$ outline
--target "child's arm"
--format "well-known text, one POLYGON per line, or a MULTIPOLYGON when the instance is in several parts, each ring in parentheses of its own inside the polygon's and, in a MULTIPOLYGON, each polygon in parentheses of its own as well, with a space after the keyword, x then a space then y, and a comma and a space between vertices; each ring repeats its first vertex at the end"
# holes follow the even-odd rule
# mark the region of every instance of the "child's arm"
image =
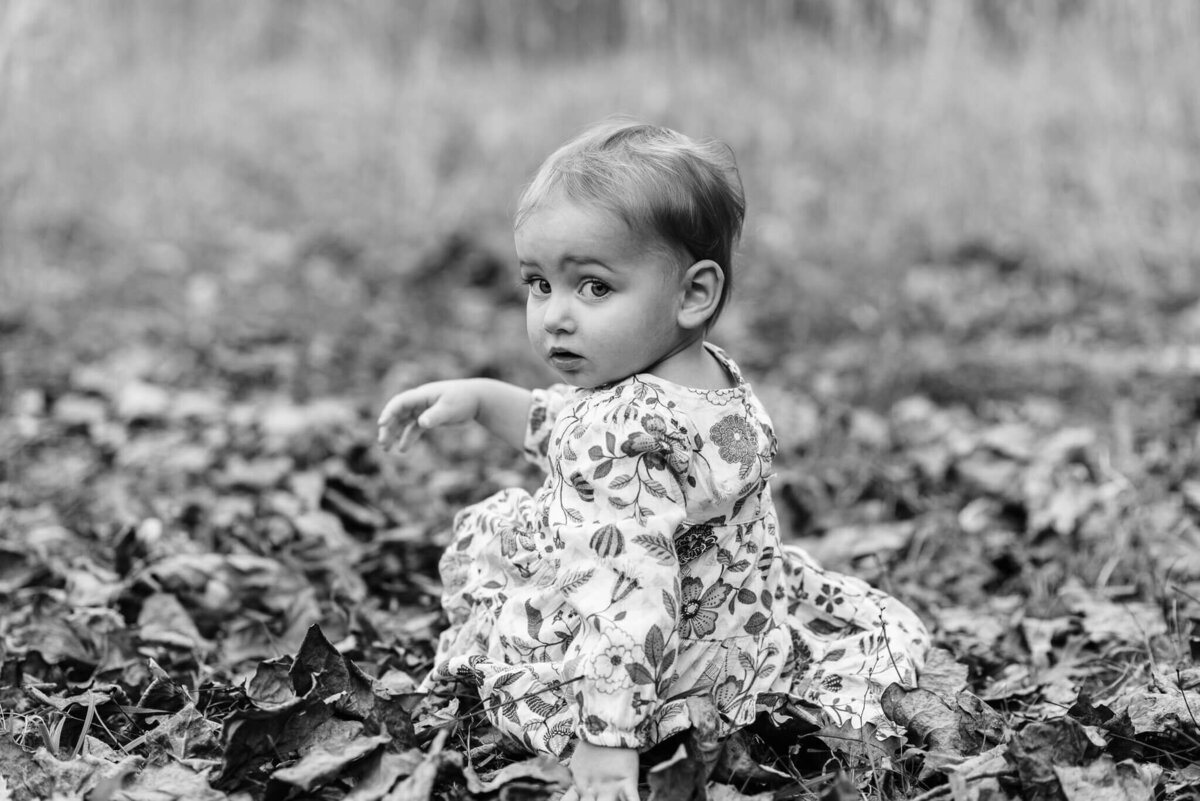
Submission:
POLYGON ((477 421, 498 437, 517 448, 522 448, 532 396, 530 391, 493 379, 473 378, 429 383, 397 394, 386 404, 379 418, 379 443, 387 449, 396 443, 402 452, 424 431, 440 426, 477 421))

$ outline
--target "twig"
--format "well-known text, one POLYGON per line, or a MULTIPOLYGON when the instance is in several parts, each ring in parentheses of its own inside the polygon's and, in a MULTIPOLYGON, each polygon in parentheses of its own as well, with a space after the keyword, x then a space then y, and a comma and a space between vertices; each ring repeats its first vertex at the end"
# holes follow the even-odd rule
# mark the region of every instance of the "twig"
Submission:
MULTIPOLYGON (((944 784, 934 788, 910 799, 909 801, 931 801, 954 791, 950 784, 944 784)), ((971 782, 991 778, 1000 778, 1006 776, 1011 775, 1012 771, 998 771, 994 772, 982 773, 962 777, 964 781, 971 782)))
POLYGON ((1200 603, 1200 598, 1193 595, 1176 585, 1171 585, 1170 589, 1186 597, 1195 602, 1200 603))
POLYGON ((1180 670, 1177 666, 1176 670, 1177 680, 1180 690, 1181 697, 1194 724, 1200 727, 1200 722, 1198 722, 1194 712, 1191 707, 1187 697, 1187 693, 1186 689, 1183 685, 1182 675, 1180 670))
POLYGON ((449 719, 448 722, 459 722, 506 706, 536 696, 559 689, 563 686, 582 680, 585 676, 578 677, 557 682, 539 690, 534 691, 518 697, 494 703, 449 719))
POLYGON ((949 784, 942 784, 909 800, 911 801, 931 801, 944 795, 951 793, 952 789, 949 784))
POLYGON ((886 621, 882 609, 879 616, 884 641, 893 669, 899 678, 901 674, 896 662, 894 655, 890 646, 890 637, 888 634, 886 621))

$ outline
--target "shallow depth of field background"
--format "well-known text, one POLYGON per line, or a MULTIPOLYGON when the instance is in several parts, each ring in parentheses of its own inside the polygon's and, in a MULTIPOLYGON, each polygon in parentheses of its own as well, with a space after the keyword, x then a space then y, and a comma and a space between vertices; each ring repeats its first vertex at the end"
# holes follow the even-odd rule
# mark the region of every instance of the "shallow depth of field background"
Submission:
POLYGON ((589 122, 620 112, 729 142, 739 159, 750 203, 733 308, 715 335, 761 379, 881 404, 916 390, 974 402, 995 393, 1073 393, 1102 413, 1106 402, 1079 385, 1095 381, 1121 396, 1136 365, 1167 373, 1197 361, 1183 345, 1200 337, 1200 93, 1199 6, 1185 0, 1141 3, 1100 0, 936 2, 564 2, 54 2, 5 0, 0 38, 0 320, 5 333, 2 399, 33 378, 133 343, 187 348, 196 358, 178 379, 285 382, 298 395, 375 391, 396 362, 411 365, 399 380, 474 369, 535 383, 548 378, 525 351, 520 310, 490 311, 512 282, 510 216, 519 187, 551 149, 589 122), (271 345, 282 358, 256 372, 221 355, 271 345))
MULTIPOLYGON (((0 412, 38 415, 72 391, 96 392, 92 378, 214 393, 224 403, 308 402, 333 396, 356 405, 365 439, 387 394, 428 379, 490 374, 532 387, 553 379, 528 349, 510 238, 514 200, 545 154, 581 128, 613 113, 630 115, 728 142, 738 156, 749 204, 732 305, 712 337, 739 360, 771 408, 781 435, 780 475, 823 477, 815 454, 854 461, 828 426, 915 396, 1003 421, 1006 405, 1050 400, 1072 421, 1099 428, 1118 468, 1135 477, 1150 473, 1164 440, 1173 464, 1200 450, 1189 432, 1200 402, 1200 122, 1200 7, 1194 2, 958 0, 695 2, 676 0, 595 3, 537 0, 430 2, 163 2, 5 0, 0 27, 0 412)), ((112 505, 90 481, 104 446, 75 473, 55 450, 13 446, 5 502, 26 508, 46 503, 84 528, 166 514, 153 501, 112 505)), ((515 455, 472 429, 401 465, 430 498, 468 500, 512 480, 515 455)), ((796 534, 821 509, 784 487, 796 534)), ((453 507, 408 509, 433 529, 449 521, 453 507)), ((1190 468, 1171 468, 1172 487, 1193 477, 1190 468)))

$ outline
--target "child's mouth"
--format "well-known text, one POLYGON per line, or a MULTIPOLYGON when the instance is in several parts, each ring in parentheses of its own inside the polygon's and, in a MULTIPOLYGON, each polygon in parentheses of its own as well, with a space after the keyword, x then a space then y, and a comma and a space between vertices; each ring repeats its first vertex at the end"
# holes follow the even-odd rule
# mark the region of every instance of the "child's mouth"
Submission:
POLYGON ((549 362, 558 370, 569 371, 576 369, 582 364, 583 357, 576 353, 563 349, 551 349, 548 358, 549 362))

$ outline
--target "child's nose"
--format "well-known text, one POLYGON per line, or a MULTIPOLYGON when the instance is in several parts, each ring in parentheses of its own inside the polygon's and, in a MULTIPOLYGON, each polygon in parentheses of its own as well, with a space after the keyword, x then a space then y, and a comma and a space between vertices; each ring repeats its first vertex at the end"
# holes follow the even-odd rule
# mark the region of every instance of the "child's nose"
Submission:
POLYGON ((551 294, 546 304, 543 325, 546 331, 550 333, 569 333, 574 330, 574 323, 570 305, 570 298, 561 293, 551 294))

